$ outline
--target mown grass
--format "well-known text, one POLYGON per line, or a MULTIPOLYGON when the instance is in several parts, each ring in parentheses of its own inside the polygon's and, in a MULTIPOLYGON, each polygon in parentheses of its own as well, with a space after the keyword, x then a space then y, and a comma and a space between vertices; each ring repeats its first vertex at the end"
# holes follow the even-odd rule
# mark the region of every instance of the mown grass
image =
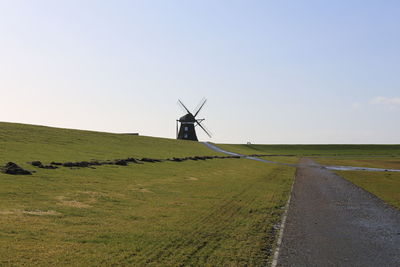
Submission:
MULTIPOLYGON (((389 204, 399 209, 400 209, 400 173, 396 172, 380 172, 358 171, 334 171, 342 177, 350 181, 356 185, 375 195, 389 204)), ((392 169, 400 169, 400 158, 378 158, 374 159, 368 158, 349 158, 345 159, 341 158, 319 158, 315 160, 320 164, 327 165, 351 166, 377 168, 392 169)))
POLYGON ((254 154, 261 153, 259 154, 281 155, 308 156, 380 156, 400 156, 400 145, 254 145, 238 144, 240 145, 232 144, 217 144, 217 146, 225 150, 243 154, 254 154))
MULTIPOLYGON (((216 159, 204 161, 171 162, 136 164, 125 166, 100 166, 95 169, 85 168, 78 169, 62 168, 54 170, 38 169, 32 176, 16 176, 0 174, 0 265, 21 266, 114 266, 265 266, 271 254, 276 234, 273 226, 278 223, 288 196, 295 168, 276 165, 271 165, 244 159, 216 159)), ((10 124, 0 124, 1 148, 1 162, 14 161, 20 164, 29 160, 56 161, 99 159, 109 159, 131 156, 160 158, 173 156, 216 155, 198 143, 88 132, 29 126, 10 124)))

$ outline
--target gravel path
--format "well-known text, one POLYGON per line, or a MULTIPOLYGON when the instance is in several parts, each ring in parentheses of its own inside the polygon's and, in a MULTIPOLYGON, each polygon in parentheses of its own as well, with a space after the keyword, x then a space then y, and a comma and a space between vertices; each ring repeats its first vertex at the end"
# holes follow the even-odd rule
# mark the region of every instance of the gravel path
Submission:
POLYGON ((296 173, 295 181, 285 229, 283 235, 283 239, 278 260, 278 266, 400 266, 400 211, 390 207, 374 196, 326 169, 322 168, 309 159, 302 159, 296 173))

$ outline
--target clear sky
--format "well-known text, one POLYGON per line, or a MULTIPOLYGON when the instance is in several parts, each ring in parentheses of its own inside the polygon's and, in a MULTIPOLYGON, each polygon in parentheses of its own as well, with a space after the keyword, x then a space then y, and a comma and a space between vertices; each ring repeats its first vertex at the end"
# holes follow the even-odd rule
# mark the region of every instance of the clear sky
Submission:
MULTIPOLYGON (((180 1, 152 0, 133 1, 45 0, 0 0, 0 120, 60 127, 115 132, 138 132, 144 135, 175 138, 175 120, 183 114, 176 101, 180 99, 189 107, 193 109, 204 96, 209 100, 200 115, 214 135, 210 141, 228 143, 243 143, 249 141, 255 143, 400 143, 400 0, 291 1, 215 0, 180 1)), ((198 130, 199 139, 210 140, 205 134, 198 130)))

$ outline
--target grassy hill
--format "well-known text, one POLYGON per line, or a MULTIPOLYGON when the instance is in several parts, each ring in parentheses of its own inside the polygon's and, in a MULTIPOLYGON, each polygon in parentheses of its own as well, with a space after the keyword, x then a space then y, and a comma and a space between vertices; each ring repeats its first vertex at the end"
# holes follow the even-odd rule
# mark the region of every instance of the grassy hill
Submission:
POLYGON ((34 175, 18 176, 0 173, 0 266, 105 266, 116 265, 149 266, 265 266, 271 255, 276 234, 274 225, 278 224, 289 193, 295 169, 286 166, 270 165, 244 159, 218 159, 193 161, 132 164, 127 166, 107 165, 94 168, 69 168, 63 167, 53 170, 35 168, 25 162, 39 160, 45 163, 56 161, 64 162, 97 159, 101 160, 132 157, 145 157, 162 158, 218 154, 195 142, 62 129, 0 122, 0 165, 12 161, 30 170, 35 170, 34 175))
POLYGON ((219 154, 209 150, 200 143, 188 141, 149 137, 117 134, 99 132, 75 130, 20 124, 0 122, 0 164, 10 161, 15 161, 20 163, 24 163, 29 161, 40 160, 45 162, 58 161, 72 161, 96 159, 102 160, 131 157, 143 157, 166 158, 175 156, 182 157, 196 155, 214 155, 219 154))

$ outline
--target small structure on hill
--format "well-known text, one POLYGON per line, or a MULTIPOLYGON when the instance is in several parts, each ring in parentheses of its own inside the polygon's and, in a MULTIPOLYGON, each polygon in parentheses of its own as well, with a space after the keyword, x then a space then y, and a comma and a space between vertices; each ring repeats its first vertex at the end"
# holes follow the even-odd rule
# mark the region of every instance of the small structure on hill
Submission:
POLYGON ((177 101, 187 114, 176 120, 176 133, 177 139, 190 140, 194 141, 198 141, 197 135, 196 134, 195 127, 198 126, 211 138, 211 133, 205 128, 204 124, 200 124, 206 119, 196 119, 196 117, 199 113, 200 111, 203 107, 207 100, 203 99, 193 113, 189 111, 187 107, 179 100, 177 101), (179 122, 180 124, 180 128, 178 127, 179 122))
POLYGON ((120 133, 123 135, 133 135, 137 136, 140 134, 138 133, 120 133))

